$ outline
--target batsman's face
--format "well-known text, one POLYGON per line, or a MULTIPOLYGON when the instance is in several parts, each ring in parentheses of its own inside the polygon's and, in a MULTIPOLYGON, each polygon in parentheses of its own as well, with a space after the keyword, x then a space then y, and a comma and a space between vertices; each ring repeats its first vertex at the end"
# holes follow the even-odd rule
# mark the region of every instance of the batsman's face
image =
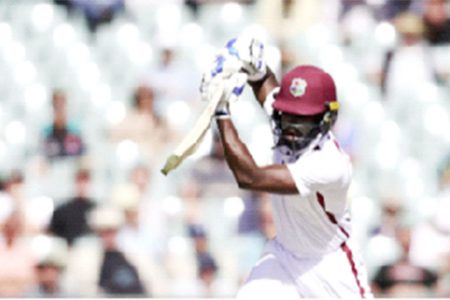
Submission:
POLYGON ((282 113, 279 117, 278 121, 276 122, 277 126, 276 132, 279 138, 277 146, 286 146, 294 151, 300 150, 308 146, 311 141, 316 137, 319 131, 320 116, 303 116, 285 113, 282 113))
POLYGON ((301 116, 290 114, 281 114, 281 133, 282 137, 288 141, 293 142, 303 139, 309 136, 312 131, 317 127, 317 122, 315 116, 301 116))

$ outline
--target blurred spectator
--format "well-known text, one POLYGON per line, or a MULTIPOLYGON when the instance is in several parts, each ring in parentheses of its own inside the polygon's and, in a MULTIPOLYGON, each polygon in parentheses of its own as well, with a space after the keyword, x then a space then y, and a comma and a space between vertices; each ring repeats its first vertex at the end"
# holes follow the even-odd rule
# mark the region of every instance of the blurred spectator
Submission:
POLYGON ((70 1, 69 3, 70 0, 53 0, 53 3, 56 5, 60 5, 68 7, 70 5, 70 1))
POLYGON ((48 230, 49 232, 65 239, 69 245, 72 245, 76 238, 78 238, 83 235, 90 233, 90 229, 87 220, 87 214, 95 207, 95 203, 89 196, 91 180, 91 176, 89 171, 84 169, 79 169, 75 176, 75 196, 56 208, 51 219, 48 230))
POLYGON ((49 298, 56 297, 63 297, 76 296, 74 295, 70 295, 66 292, 62 283, 63 281, 62 277, 67 258, 68 250, 67 244, 63 239, 54 237, 44 236, 40 236, 41 241, 45 241, 42 245, 39 250, 40 253, 35 266, 35 280, 34 285, 22 296, 29 297, 49 298))
POLYGON ((11 202, 12 207, 16 208, 22 212, 26 203, 24 192, 24 177, 22 172, 18 170, 14 170, 10 172, 10 173, 5 183, 5 191, 9 197, 11 202))
POLYGON ((238 238, 239 242, 237 246, 239 258, 239 281, 242 282, 247 276, 249 271, 259 257, 267 239, 273 238, 270 226, 273 226, 270 208, 270 198, 269 194, 258 192, 250 192, 243 197, 244 209, 238 220, 238 238))
POLYGON ((150 87, 145 85, 141 85, 137 87, 133 96, 133 105, 131 110, 119 124, 112 129, 111 137, 114 142, 126 140, 130 140, 138 144, 146 162, 151 165, 159 161, 160 154, 171 137, 171 133, 163 120, 159 116, 154 109, 155 99, 154 90, 150 87))
POLYGON ((340 19, 344 17, 348 13, 355 7, 357 6, 366 5, 366 0, 341 0, 341 5, 340 9, 339 16, 340 19))
POLYGON ((186 182, 186 186, 196 186, 197 198, 208 199, 222 199, 232 196, 241 196, 243 193, 238 187, 234 181, 233 174, 226 164, 223 148, 220 143, 220 138, 218 134, 214 132, 213 137, 213 141, 210 154, 199 159, 195 163, 192 167, 189 178, 186 182))
POLYGON ((70 121, 67 114, 67 101, 65 92, 61 90, 54 90, 52 96, 53 119, 51 124, 44 131, 44 152, 46 157, 51 160, 66 157, 79 157, 85 153, 85 146, 79 131, 76 126, 72 123, 70 121))
POLYGON ((450 249, 450 220, 449 215, 450 204, 448 196, 445 200, 443 199, 436 204, 435 212, 432 217, 417 226, 413 232, 413 237, 411 258, 418 265, 438 270, 450 249))
MULTIPOLYGON (((256 199, 252 202, 250 193, 239 189, 235 182, 232 174, 225 161, 223 149, 220 143, 220 136, 214 132, 210 154, 199 159, 192 164, 187 177, 182 183, 181 196, 185 204, 185 219, 188 226, 204 226, 210 234, 210 241, 214 248, 214 254, 221 258, 231 254, 225 250, 229 244, 229 239, 235 238, 239 234, 238 230, 254 235, 250 232, 260 225, 262 230, 263 225, 259 224, 259 207, 257 207, 256 199), (239 225, 239 220, 230 216, 226 209, 226 205, 237 205, 242 206, 244 213, 239 225)), ((243 236, 240 245, 234 249, 243 256, 229 256, 230 262, 229 279, 237 283, 244 274, 240 274, 243 269, 240 264, 244 256, 249 260, 253 259, 255 255, 259 254, 260 246, 253 244, 251 252, 243 254, 241 250, 249 246, 248 240, 243 236)), ((262 238, 260 233, 255 234, 259 237, 249 239, 258 241, 262 238)))
POLYGON ((299 34, 304 32, 322 17, 321 12, 322 5, 326 6, 330 4, 323 1, 314 1, 308 0, 304 1, 282 0, 261 0, 256 2, 259 22, 279 41, 284 42, 289 42, 299 37, 299 34))
POLYGON ((70 11, 72 7, 72 3, 71 0, 53 0, 53 3, 56 5, 64 6, 67 10, 68 11, 70 11))
POLYGON ((450 194, 450 153, 448 153, 440 167, 438 171, 438 180, 439 194, 443 195, 450 194))
POLYGON ((352 162, 357 164, 359 159, 361 155, 361 151, 358 151, 358 143, 361 139, 361 128, 355 124, 355 122, 348 118, 342 118, 337 120, 336 124, 334 125, 333 132, 337 138, 340 144, 341 148, 347 153, 350 158, 352 162))
POLYGON ((202 296, 210 298, 212 297, 216 297, 219 295, 215 295, 214 286, 215 281, 218 269, 217 265, 215 261, 211 255, 207 252, 198 254, 197 258, 198 268, 198 276, 203 286, 203 291, 202 296))
POLYGON ((14 211, 23 216, 21 222, 21 232, 25 235, 29 235, 37 233, 44 229, 51 213, 42 206, 42 210, 37 210, 33 208, 44 204, 37 198, 30 198, 26 190, 26 185, 23 172, 19 170, 12 170, 9 175, 5 183, 5 193, 1 199, 2 203, 3 217, 7 216, 14 211))
POLYGON ((235 234, 235 224, 231 224, 227 223, 223 208, 226 199, 237 197, 241 199, 245 192, 239 189, 235 182, 232 174, 225 161, 223 149, 220 143, 220 138, 218 134, 214 133, 213 138, 213 142, 210 154, 199 159, 192 166, 186 180, 182 183, 181 196, 185 202, 186 206, 186 220, 188 224, 208 224, 208 230, 213 238, 219 237, 225 240, 231 235, 235 234), (218 218, 223 218, 220 222, 218 218))
POLYGON ((403 95, 404 90, 408 90, 420 83, 433 82, 435 79, 435 71, 431 61, 429 49, 424 38, 425 28, 423 23, 419 16, 409 13, 405 13, 398 16, 394 19, 394 24, 400 36, 399 45, 393 50, 386 53, 382 66, 382 77, 381 86, 382 90, 389 99, 396 98, 403 95), (411 68, 415 70, 415 76, 405 76, 411 68), (413 62, 416 65, 412 66, 413 62))
POLYGON ((36 271, 36 279, 37 283, 34 291, 29 292, 26 296, 35 297, 43 297, 47 298, 52 297, 63 297, 67 296, 61 291, 60 283, 60 279, 62 270, 62 266, 57 262, 49 260, 45 260, 38 263, 35 269, 36 271))
POLYGON ((193 239, 195 252, 197 256, 201 255, 208 252, 208 238, 205 230, 203 226, 201 225, 196 224, 192 224, 188 226, 188 230, 189 236, 193 239))
POLYGON ((208 243, 209 243, 208 237, 205 230, 202 225, 188 225, 189 236, 193 239, 194 248, 196 256, 198 274, 201 275, 201 269, 202 263, 207 261, 214 265, 214 273, 217 268, 216 264, 209 251, 208 243))
POLYGON ((442 263, 446 258, 450 250, 450 165, 450 161, 447 161, 444 167, 440 172, 439 176, 440 182, 440 189, 434 200, 433 211, 431 215, 423 222, 417 226, 413 232, 412 249, 411 258, 418 265, 431 268, 438 270, 442 267, 442 263))
POLYGON ((244 199, 244 209, 242 213, 239 217, 238 228, 238 232, 241 234, 252 233, 261 234, 260 211, 260 206, 261 206, 260 202, 263 201, 264 193, 250 192, 244 199))
POLYGON ((384 3, 381 9, 380 14, 380 18, 390 20, 410 10, 413 2, 413 0, 397 0, 393 1, 384 1, 384 3))
POLYGON ((169 229, 167 227, 169 226, 162 208, 163 203, 160 199, 153 197, 151 188, 150 171, 148 167, 144 165, 137 165, 131 170, 128 182, 117 186, 113 189, 112 196, 112 202, 118 207, 122 209, 125 215, 125 223, 120 230, 118 236, 118 242, 122 249, 129 251, 134 251, 139 250, 150 256, 154 257, 156 261, 160 261, 166 253, 166 241, 169 229))
POLYGON ((69 257, 66 275, 69 291, 76 291, 85 296, 91 297, 96 296, 159 296, 163 287, 161 283, 163 275, 156 271, 154 266, 146 255, 136 251, 132 252, 126 251, 120 248, 117 242, 117 235, 124 221, 123 213, 115 207, 103 206, 97 208, 90 213, 89 224, 95 231, 96 236, 81 238, 74 246, 69 257), (79 291, 78 286, 84 286, 83 290, 79 291))
POLYGON ((55 297, 60 298, 70 296, 64 290, 62 286, 62 275, 64 266, 64 262, 56 257, 52 256, 48 256, 40 260, 35 267, 35 284, 30 290, 26 292, 24 296, 28 297, 39 298, 53 298, 55 297))
POLYGON ((417 122, 417 118, 420 117, 420 110, 419 103, 429 99, 424 99, 425 87, 435 85, 438 83, 439 74, 433 60, 431 49, 424 37, 425 28, 421 17, 411 13, 405 13, 398 16, 394 19, 394 24, 398 34, 398 43, 395 48, 385 52, 380 58, 378 62, 373 61, 378 66, 372 66, 371 75, 375 81, 379 84, 386 103, 386 107, 394 120, 401 126, 405 128, 412 128, 417 122))
POLYGON ((0 224, 2 224, 11 213, 12 212, 14 208, 14 204, 13 200, 6 190, 7 180, 6 178, 1 178, 0 181, 0 224))
POLYGON ((0 277, 0 297, 18 297, 23 295, 33 283, 34 279, 34 274, 35 258, 33 253, 30 248, 30 244, 26 240, 23 235, 23 217, 21 213, 14 210, 4 222, 1 229, 0 252, 0 264, 1 268, 0 277))
POLYGON ((373 9, 362 1, 356 0, 352 0, 348 1, 345 1, 343 8, 341 19, 339 22, 339 26, 341 31, 341 39, 344 45, 354 47, 363 51, 367 48, 367 43, 374 38, 368 36, 367 33, 373 30, 376 24, 375 15, 373 9))
POLYGON ((444 0, 424 0, 423 9, 423 19, 425 24, 426 32, 426 37, 428 41, 431 45, 435 45, 446 44, 450 43, 450 20, 447 7, 448 1, 444 0))
POLYGON ((200 1, 196 0, 184 0, 184 4, 188 7, 194 17, 197 18, 199 14, 200 5, 200 1))
POLYGON ((105 23, 109 23, 116 15, 124 10, 124 0, 70 0, 73 7, 82 11, 86 18, 89 30, 92 32, 95 32, 98 26, 105 23))
MULTIPOLYGON (((229 0, 183 0, 183 1, 187 8, 191 11, 193 16, 196 18, 199 16, 199 10, 200 12, 202 6, 205 5, 219 3, 227 2, 229 0)), ((251 4, 255 2, 255 0, 235 0, 234 2, 245 4, 251 4)))
POLYGON ((450 249, 444 257, 443 255, 441 267, 439 269, 439 276, 437 286, 437 297, 446 298, 450 298, 450 249))
POLYGON ((151 254, 151 246, 148 237, 140 231, 147 229, 140 226, 140 212, 139 207, 142 199, 138 188, 134 184, 128 183, 125 184, 121 184, 113 188, 112 195, 112 203, 124 212, 125 221, 118 235, 118 243, 125 249, 140 249, 151 254))
POLYGON ((195 65, 187 65, 186 62, 179 58, 179 53, 181 49, 168 42, 161 41, 157 59, 155 66, 149 70, 146 75, 146 79, 147 84, 153 87, 155 92, 155 106, 154 108, 158 115, 163 116, 168 126, 177 134, 187 129, 183 127, 189 119, 191 109, 195 110, 200 107, 202 101, 196 101, 198 98, 198 83, 201 77, 196 72, 195 65), (180 107, 184 107, 183 114, 178 113, 180 107))
POLYGON ((402 253, 401 247, 396 239, 398 230, 403 227, 404 227, 406 211, 403 200, 397 196, 388 196, 381 199, 379 206, 378 217, 374 224, 370 226, 367 231, 367 243, 365 243, 365 251, 366 257, 365 262, 368 268, 369 277, 373 277, 375 272, 382 266, 391 264, 395 262, 401 257, 402 253), (379 250, 383 248, 383 252, 379 250))
POLYGON ((383 266, 377 272, 373 281, 373 291, 375 296, 391 298, 400 297, 431 297, 436 295, 435 292, 437 278, 436 274, 425 268, 412 264, 409 257, 411 241, 411 233, 409 228, 402 227, 396 230, 396 238, 400 245, 402 250, 400 259, 392 264, 383 266))
POLYGON ((115 244, 116 231, 113 229, 102 229, 99 234, 105 248, 104 256, 100 271, 99 285, 103 290, 105 294, 114 295, 144 295, 145 291, 136 269, 116 247, 115 244))
POLYGON ((289 44, 285 42, 281 42, 279 46, 281 57, 281 73, 283 74, 287 72, 297 65, 299 60, 298 56, 299 56, 297 52, 292 48, 294 47, 287 45, 289 44))
POLYGON ((392 196, 382 199, 381 206, 381 219, 379 222, 379 226, 372 230, 371 235, 383 235, 389 237, 395 237, 398 229, 401 225, 402 219, 402 215, 404 211, 402 200, 392 196))
POLYGON ((198 287, 198 297, 204 297, 208 298, 219 297, 228 297, 233 296, 234 293, 227 282, 218 278, 218 274, 219 268, 214 258, 209 249, 209 240, 205 230, 202 225, 189 225, 189 236, 193 239, 197 264, 198 287))

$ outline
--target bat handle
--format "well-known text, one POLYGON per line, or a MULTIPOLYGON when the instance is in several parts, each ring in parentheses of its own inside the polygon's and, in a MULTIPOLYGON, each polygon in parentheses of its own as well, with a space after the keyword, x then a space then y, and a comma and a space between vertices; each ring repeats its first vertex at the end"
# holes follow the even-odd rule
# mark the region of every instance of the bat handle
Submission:
POLYGON ((166 163, 161 171, 165 176, 172 170, 176 168, 179 164, 181 162, 181 158, 179 156, 175 155, 171 155, 167 160, 166 163))

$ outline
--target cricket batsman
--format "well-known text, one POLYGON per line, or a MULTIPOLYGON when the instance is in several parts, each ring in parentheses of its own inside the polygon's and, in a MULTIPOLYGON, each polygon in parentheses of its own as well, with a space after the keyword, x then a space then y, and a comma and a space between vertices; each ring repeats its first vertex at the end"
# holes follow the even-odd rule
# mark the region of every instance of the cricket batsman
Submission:
POLYGON ((347 193, 352 178, 352 168, 349 158, 339 145, 331 130, 337 118, 339 107, 335 84, 331 76, 320 68, 307 65, 296 67, 284 75, 279 85, 273 73, 266 65, 264 54, 264 46, 258 39, 241 37, 230 41, 220 50, 212 67, 204 73, 200 89, 206 100, 220 87, 225 87, 225 95, 214 112, 227 162, 240 188, 268 192, 274 195, 272 202, 273 217, 277 235, 273 240, 268 241, 261 257, 251 271, 247 280, 238 292, 237 298, 252 299, 290 299, 323 297, 354 298, 372 298, 365 268, 352 236, 351 223, 347 193), (271 119, 274 138, 274 157, 272 165, 258 166, 246 146, 241 140, 230 116, 229 99, 239 97, 246 83, 242 78, 252 87, 255 97, 271 119), (244 71, 246 76, 241 76, 244 71))

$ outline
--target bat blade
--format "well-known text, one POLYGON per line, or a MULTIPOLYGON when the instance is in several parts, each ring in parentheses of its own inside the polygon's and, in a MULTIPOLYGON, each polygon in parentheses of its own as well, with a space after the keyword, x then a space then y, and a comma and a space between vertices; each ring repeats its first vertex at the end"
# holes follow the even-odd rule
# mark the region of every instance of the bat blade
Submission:
POLYGON ((219 87, 208 104, 191 130, 187 134, 179 144, 173 152, 167 159, 165 164, 161 171, 164 175, 168 175, 171 171, 175 169, 189 156, 196 150, 201 143, 206 133, 210 127, 212 118, 214 114, 216 108, 218 104, 222 98, 223 92, 223 87, 219 87))

